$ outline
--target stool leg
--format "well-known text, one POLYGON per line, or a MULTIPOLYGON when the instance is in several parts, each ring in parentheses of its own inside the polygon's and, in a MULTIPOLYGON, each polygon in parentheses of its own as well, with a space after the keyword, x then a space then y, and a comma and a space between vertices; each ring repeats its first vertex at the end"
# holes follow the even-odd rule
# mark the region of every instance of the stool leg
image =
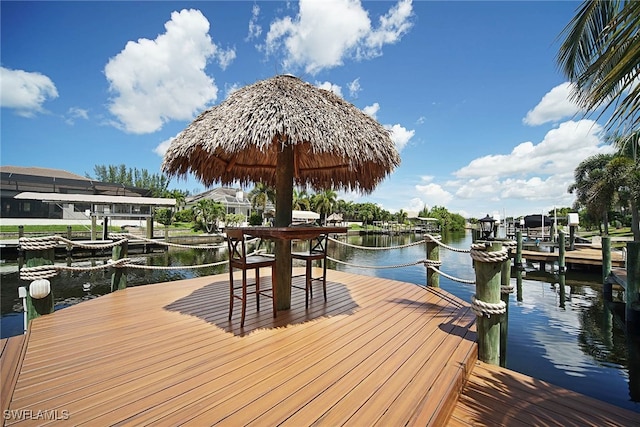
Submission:
POLYGON ((307 259, 306 264, 306 272, 305 277, 306 281, 305 290, 305 307, 308 308, 309 299, 310 295, 312 298, 312 261, 307 259))
POLYGON ((244 268, 242 271, 242 304, 241 323, 241 327, 243 327, 244 326, 246 310, 247 294, 247 282, 246 271, 244 268))
POLYGON ((322 280, 324 297, 325 303, 327 300, 326 279, 327 267, 326 263, 326 259, 325 257, 322 261, 323 267, 323 275, 322 280))
POLYGON ((234 288, 233 271, 233 267, 230 266, 230 293, 229 314, 229 320, 231 320, 232 316, 234 301, 235 297, 234 296, 234 288))
POLYGON ((272 278, 271 276, 272 284, 272 292, 273 314, 273 318, 277 317, 277 304, 276 283, 276 270, 275 266, 272 266, 272 278))
POLYGON ((255 283, 256 301, 256 305, 257 311, 260 311, 260 283, 259 268, 255 268, 255 283))

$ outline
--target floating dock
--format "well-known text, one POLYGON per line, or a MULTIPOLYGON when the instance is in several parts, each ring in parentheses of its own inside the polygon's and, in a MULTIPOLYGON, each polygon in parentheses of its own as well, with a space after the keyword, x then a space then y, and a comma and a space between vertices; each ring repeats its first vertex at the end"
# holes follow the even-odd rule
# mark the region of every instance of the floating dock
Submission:
MULTIPOLYGON (((402 282, 329 270, 327 280, 328 302, 318 292, 305 310, 304 292, 293 292, 291 309, 273 314, 268 303, 257 313, 253 297, 249 299, 245 328, 239 327, 239 310, 228 320, 229 289, 228 274, 128 288, 34 319, 27 334, 8 346, 3 340, 2 366, 2 407, 5 425, 40 425, 49 420, 76 425, 150 424, 177 425, 331 425, 431 425, 436 426, 497 425, 517 419, 519 425, 640 425, 640 414, 558 388, 502 368, 485 366, 477 361, 475 318, 468 303, 438 288, 428 288, 402 282), (33 419, 36 415, 58 419, 33 419)), ((263 277, 263 284, 269 286, 269 277, 263 277)))

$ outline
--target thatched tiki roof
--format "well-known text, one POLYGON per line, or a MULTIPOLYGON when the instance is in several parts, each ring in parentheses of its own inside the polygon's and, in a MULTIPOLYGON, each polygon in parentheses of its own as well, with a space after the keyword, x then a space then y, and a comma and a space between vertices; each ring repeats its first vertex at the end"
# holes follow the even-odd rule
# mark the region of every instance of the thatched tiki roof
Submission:
POLYGON ((182 176, 190 172, 206 186, 216 183, 226 184, 260 182, 278 188, 276 176, 283 171, 278 168, 278 155, 292 147, 294 183, 301 186, 308 185, 315 190, 332 189, 356 190, 367 194, 400 163, 400 158, 387 130, 365 113, 333 93, 313 86, 293 76, 281 75, 239 89, 218 105, 203 112, 171 142, 161 169, 171 176, 182 176))

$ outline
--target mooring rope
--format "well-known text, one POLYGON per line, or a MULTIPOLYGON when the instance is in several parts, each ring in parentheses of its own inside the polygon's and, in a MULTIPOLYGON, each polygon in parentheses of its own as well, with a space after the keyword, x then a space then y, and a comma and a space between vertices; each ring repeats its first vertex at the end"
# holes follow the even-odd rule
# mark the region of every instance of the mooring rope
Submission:
MULTIPOLYGON (((151 239, 144 237, 138 236, 128 233, 113 233, 109 234, 109 238, 129 238, 135 240, 139 240, 150 243, 163 246, 180 248, 191 249, 218 249, 226 247, 226 245, 211 245, 207 244, 203 245, 189 245, 167 242, 160 240, 151 239)), ((257 238, 255 239, 245 241, 245 243, 251 243, 259 239, 257 238)))
POLYGON ((457 248, 450 246, 449 246, 445 244, 440 241, 440 236, 433 236, 429 234, 425 235, 434 242, 440 246, 446 249, 450 250, 454 252, 465 253, 469 253, 470 249, 457 248))
POLYGON ((429 267, 437 273, 453 281, 460 282, 458 283, 468 284, 472 285, 475 284, 475 280, 469 280, 465 279, 457 278, 446 273, 434 267, 429 267))
POLYGON ((125 238, 117 241, 101 244, 89 244, 81 243, 59 236, 48 236, 46 237, 37 237, 33 238, 21 237, 19 240, 19 249, 24 250, 43 250, 54 249, 61 243, 85 249, 106 249, 121 245, 128 240, 125 238))
POLYGON ((472 301, 471 310, 478 316, 483 317, 481 316, 491 317, 491 315, 498 315, 506 313, 506 304, 503 300, 497 303, 490 303, 484 302, 478 299, 475 294, 472 297, 472 301))
POLYGON ((427 241, 426 240, 422 240, 403 245, 395 246, 378 247, 374 247, 360 246, 344 242, 328 236, 328 240, 332 241, 338 244, 358 249, 367 250, 371 250, 375 251, 380 250, 386 250, 399 249, 406 248, 423 244, 427 241))
MULTIPOLYGON (((90 267, 75 267, 55 264, 32 267, 23 267, 20 271, 20 279, 27 280, 48 279, 56 276, 61 271, 85 272, 113 268, 126 268, 150 270, 174 270, 207 268, 227 264, 228 260, 205 264, 185 266, 155 266, 141 265, 139 261, 134 263, 131 258, 123 258, 118 260, 109 260, 106 264, 90 267)), ((128 233, 110 233, 110 238, 119 240, 104 244, 83 244, 58 236, 54 236, 31 238, 21 238, 19 242, 21 249, 30 250, 41 250, 55 248, 59 242, 88 249, 103 249, 110 248, 120 245, 131 238, 161 245, 193 249, 210 249, 223 248, 225 245, 185 245, 159 241, 141 237, 128 233)), ((508 249, 517 243, 512 241, 504 241, 502 250, 489 252, 484 244, 473 244, 470 250, 459 249, 440 243, 440 237, 427 234, 425 239, 404 245, 385 247, 368 247, 350 244, 328 237, 335 243, 363 250, 382 250, 401 249, 419 245, 432 241, 445 248, 455 252, 470 253, 472 259, 481 262, 503 262, 509 258, 508 249)), ((422 264, 427 268, 453 281, 466 284, 475 284, 475 280, 467 280, 455 277, 440 270, 442 262, 438 260, 421 259, 416 261, 399 264, 382 266, 360 265, 343 261, 327 256, 328 260, 344 265, 356 268, 369 269, 382 269, 403 268, 422 264)), ((510 293, 514 292, 514 286, 501 286, 501 293, 510 293)), ((258 237, 244 242, 248 244, 261 240, 258 237)), ((253 255, 264 252, 264 250, 257 250, 247 255, 253 255)), ((483 303, 486 310, 486 304, 478 300, 480 307, 483 303)), ((481 308, 476 309, 482 313, 481 308)))
POLYGON ((508 260, 509 256, 508 251, 504 248, 498 251, 487 251, 487 247, 483 244, 472 244, 470 252, 471 258, 476 261, 489 263, 493 263, 502 262, 508 260))
POLYGON ((366 266, 354 264, 343 261, 327 256, 327 259, 337 263, 352 267, 358 268, 369 269, 385 269, 400 268, 412 266, 422 264, 425 260, 420 260, 413 262, 402 264, 382 266, 372 266, 368 265, 366 266))

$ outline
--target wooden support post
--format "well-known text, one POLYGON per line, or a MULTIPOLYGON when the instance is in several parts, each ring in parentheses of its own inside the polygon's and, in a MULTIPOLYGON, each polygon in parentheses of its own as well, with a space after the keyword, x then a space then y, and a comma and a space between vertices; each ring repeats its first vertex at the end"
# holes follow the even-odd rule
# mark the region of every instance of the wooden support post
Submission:
POLYGON ((562 231, 560 231, 558 237, 559 252, 558 261, 559 274, 566 274, 566 256, 565 237, 565 233, 562 231))
POLYGON ((575 250, 575 242, 576 226, 570 226, 569 248, 570 252, 571 251, 575 250))
POLYGON ((521 269, 516 269, 516 298, 518 302, 522 302, 523 300, 523 292, 522 288, 523 276, 523 270, 521 269))
MULTIPOLYGON (((70 266, 72 262, 72 255, 73 245, 68 243, 66 246, 67 264, 68 265, 70 266)), ((72 228, 71 226, 67 226, 67 238, 68 240, 72 240, 72 228)))
POLYGON ((514 263, 516 268, 518 269, 522 269, 522 253, 523 247, 522 232, 523 231, 519 230, 516 233, 516 242, 517 242, 515 259, 514 263))
POLYGON ((607 277, 612 270, 611 251, 611 236, 602 236, 602 249, 601 247, 602 254, 602 282, 604 283, 607 277))
POLYGON ((629 397, 631 401, 636 402, 640 401, 640 342, 636 339, 631 339, 627 338, 626 342, 627 342, 628 377, 629 391, 629 397))
POLYGON ((154 235, 154 230, 153 226, 154 220, 153 222, 153 217, 147 217, 146 220, 146 238, 149 239, 153 239, 154 235))
MULTIPOLYGON (((127 273, 126 268, 114 268, 111 279, 111 292, 118 290, 126 289, 127 285, 127 273)), ((128 241, 124 241, 121 245, 112 247, 112 257, 113 261, 117 261, 124 258, 128 257, 128 241)))
POLYGON ((640 333, 640 307, 639 294, 640 286, 638 282, 640 279, 640 242, 635 241, 631 242, 627 242, 627 268, 626 301, 626 324, 627 330, 635 334, 640 333))
MULTIPOLYGON (((42 315, 54 313, 54 304, 53 289, 43 298, 31 298, 31 288, 27 293, 25 301, 26 303, 25 311, 27 312, 27 324, 33 319, 41 316, 42 315)), ((25 263, 26 267, 34 267, 54 264, 55 248, 50 249, 36 250, 27 250, 25 256, 25 263)))
POLYGON ((106 240, 108 239, 109 231, 109 218, 106 216, 104 216, 103 220, 102 239, 102 240, 106 240))
MULTIPOLYGON (((481 361, 499 366, 500 360, 500 324, 502 315, 478 315, 477 320, 478 346, 478 357, 481 361)), ((501 295, 500 289, 502 262, 479 262, 477 259, 475 263, 476 281, 476 299, 482 302, 490 304, 497 304, 501 302, 501 295)), ((501 251, 502 247, 502 243, 494 242, 487 248, 487 252, 501 251)))
MULTIPOLYGON (((25 251, 18 244, 18 260, 17 258, 18 266, 18 270, 19 270, 23 267, 25 258, 25 251)), ((20 225, 18 227, 18 235, 19 239, 23 237, 24 235, 24 226, 20 225)), ((26 328, 26 323, 25 326, 26 328)))
POLYGON ((507 367, 507 352, 508 330, 509 300, 513 289, 510 284, 511 280, 511 260, 510 255, 506 260, 502 262, 501 271, 501 299, 505 304, 505 314, 501 316, 502 318, 500 324, 500 367, 507 367))
POLYGON ((93 241, 97 240, 97 216, 94 214, 92 214, 91 217, 91 240, 93 241))
POLYGON ((559 303, 559 307, 561 308, 565 308, 566 294, 566 276, 564 273, 560 273, 562 274, 559 274, 559 294, 560 292, 559 299, 560 297, 559 303))
MULTIPOLYGON (((439 245, 435 242, 429 237, 427 237, 426 250, 427 260, 439 262, 439 245)), ((427 286, 438 288, 439 286, 439 274, 430 268, 427 268, 426 276, 427 286)))
MULTIPOLYGON (((294 173, 294 150, 292 145, 283 143, 282 150, 278 151, 277 158, 276 190, 276 211, 274 221, 275 227, 286 227, 290 225, 292 221, 292 206, 294 173)), ((278 239, 275 241, 276 275, 276 282, 274 286, 277 298, 276 303, 277 310, 286 310, 290 309, 291 303, 291 277, 292 271, 291 248, 291 240, 278 239)))

